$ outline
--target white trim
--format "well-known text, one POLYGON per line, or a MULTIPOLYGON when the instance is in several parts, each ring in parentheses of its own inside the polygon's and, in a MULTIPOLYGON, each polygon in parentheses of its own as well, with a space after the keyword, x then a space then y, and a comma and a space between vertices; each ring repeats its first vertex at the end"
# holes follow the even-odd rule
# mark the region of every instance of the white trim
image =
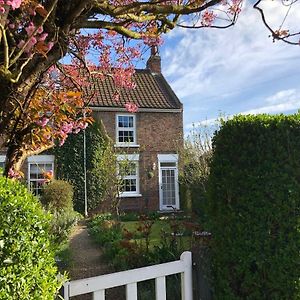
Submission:
POLYGON ((53 155, 36 155, 28 157, 27 161, 29 162, 27 163, 54 163, 55 156, 53 155))
POLYGON ((1 163, 5 162, 6 158, 6 156, 4 155, 0 155, 0 163, 1 163))
POLYGON ((159 209, 162 210, 168 210, 172 212, 173 208, 162 204, 163 202, 162 180, 162 170, 174 170, 174 174, 175 178, 174 177, 175 183, 175 204, 173 207, 177 210, 181 209, 180 208, 179 191, 178 174, 178 154, 157 154, 158 158, 159 184, 159 209), (175 163, 175 166, 167 167, 161 167, 161 163, 169 163, 167 162, 175 163))
POLYGON ((128 147, 133 148, 138 148, 141 146, 137 144, 115 144, 114 147, 117 148, 130 148, 128 147))
POLYGON ((143 196, 140 193, 140 186, 139 182, 140 178, 139 171, 139 154, 120 154, 118 155, 117 156, 117 162, 126 161, 127 159, 127 161, 135 163, 136 167, 136 175, 132 176, 124 176, 124 179, 135 179, 136 181, 136 191, 132 192, 127 191, 119 193, 119 197, 121 198, 132 197, 139 197, 143 196))
POLYGON ((119 113, 121 114, 116 114, 115 119, 115 136, 116 146, 118 147, 122 146, 125 147, 129 147, 134 146, 135 148, 137 144, 136 123, 136 116, 133 114, 128 114, 130 113, 125 114, 123 113, 119 113), (122 117, 120 116, 128 117, 132 117, 133 119, 133 127, 123 128, 119 128, 118 123, 118 117, 122 117), (119 142, 119 131, 133 131, 133 142, 119 142))
POLYGON ((158 154, 158 162, 176 162, 177 164, 178 160, 178 154, 158 154))
POLYGON ((52 166, 52 170, 54 173, 54 164, 55 156, 53 155, 35 155, 27 158, 28 167, 27 174, 27 181, 28 189, 31 190, 31 182, 35 182, 39 180, 37 179, 31 179, 30 175, 31 173, 31 165, 47 164, 51 164, 52 166))
MULTIPOLYGON (((146 112, 153 113, 151 112, 162 113, 180 113, 184 110, 182 108, 176 109, 167 109, 161 108, 163 109, 155 108, 140 108, 139 107, 138 112, 146 112)), ((98 111, 102 112, 101 111, 124 112, 128 112, 125 108, 119 107, 89 107, 91 110, 96 112, 98 111)))

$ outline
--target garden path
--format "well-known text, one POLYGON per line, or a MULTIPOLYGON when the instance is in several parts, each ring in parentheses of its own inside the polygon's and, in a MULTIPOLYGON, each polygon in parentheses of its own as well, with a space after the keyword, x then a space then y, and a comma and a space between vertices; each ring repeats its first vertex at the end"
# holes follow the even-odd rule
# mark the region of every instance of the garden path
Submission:
MULTIPOLYGON (((111 273, 112 271, 108 264, 104 259, 102 250, 99 246, 95 244, 90 236, 85 222, 81 221, 74 229, 70 237, 70 243, 69 243, 71 255, 71 264, 69 268, 69 274, 70 280, 74 280, 79 279, 111 273)), ((123 294, 122 288, 112 289, 106 292, 106 300, 123 300, 122 294, 123 294)), ((92 299, 91 295, 81 295, 83 296, 72 297, 72 300, 87 300, 92 299)))

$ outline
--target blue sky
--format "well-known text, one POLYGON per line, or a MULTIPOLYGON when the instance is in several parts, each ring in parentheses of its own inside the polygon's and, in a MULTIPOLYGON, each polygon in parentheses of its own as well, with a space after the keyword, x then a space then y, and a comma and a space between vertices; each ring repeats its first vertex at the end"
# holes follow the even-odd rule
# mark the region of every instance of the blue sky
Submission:
MULTIPOLYGON (((234 27, 224 30, 211 29, 189 30, 177 29, 166 36, 164 44, 159 51, 162 58, 162 72, 184 105, 184 126, 186 131, 191 128, 193 123, 204 122, 209 125, 222 114, 228 116, 240 113, 291 113, 297 111, 300 106, 300 47, 288 45, 281 42, 272 43, 272 39, 268 38, 269 33, 263 25, 257 11, 246 5, 237 23, 234 27)), ((267 0, 270 20, 274 24, 280 24, 283 18, 285 10, 278 10, 279 0, 272 1, 267 0)), ((285 26, 295 26, 300 20, 300 11, 298 6, 298 10, 293 11, 285 26)))

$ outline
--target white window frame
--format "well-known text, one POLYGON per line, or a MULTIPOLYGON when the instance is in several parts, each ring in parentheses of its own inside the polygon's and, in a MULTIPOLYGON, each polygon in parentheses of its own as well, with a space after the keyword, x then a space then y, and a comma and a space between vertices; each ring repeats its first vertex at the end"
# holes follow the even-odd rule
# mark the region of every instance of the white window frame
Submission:
POLYGON ((0 163, 4 163, 5 165, 6 156, 4 155, 0 155, 0 163))
MULTIPOLYGON (((125 175, 124 179, 136 179, 136 191, 133 192, 125 191, 119 193, 119 197, 123 198, 128 197, 140 197, 142 196, 140 193, 139 174, 139 154, 123 154, 121 155, 117 155, 117 163, 119 164, 119 162, 123 161, 127 160, 126 161, 135 163, 136 167, 136 175, 126 176, 125 175)), ((119 165, 117 167, 119 173, 119 165)))
POLYGON ((36 156, 32 156, 28 157, 27 161, 28 165, 28 174, 27 179, 28 189, 31 190, 31 182, 35 182, 39 179, 33 180, 30 178, 31 169, 31 165, 47 164, 51 164, 53 173, 54 173, 54 159, 55 159, 54 155, 34 155, 36 156))
POLYGON ((158 154, 157 157, 158 157, 159 179, 159 202, 160 210, 163 211, 170 210, 168 211, 173 211, 173 207, 174 208, 178 210, 180 209, 179 188, 178 177, 178 161, 179 157, 178 154, 158 154), (169 167, 171 169, 175 170, 175 206, 171 207, 164 206, 162 203, 163 203, 162 179, 162 174, 161 169, 167 169, 168 167, 161 167, 161 163, 175 163, 175 167, 169 167))
POLYGON ((118 147, 139 147, 139 145, 137 143, 136 124, 136 115, 132 114, 116 114, 116 121, 115 119, 116 125, 116 142, 115 146, 118 147), (133 131, 133 142, 119 142, 119 131, 133 131), (119 126, 118 118, 123 116, 126 117, 132 117, 133 119, 133 127, 128 128, 120 127, 119 126))

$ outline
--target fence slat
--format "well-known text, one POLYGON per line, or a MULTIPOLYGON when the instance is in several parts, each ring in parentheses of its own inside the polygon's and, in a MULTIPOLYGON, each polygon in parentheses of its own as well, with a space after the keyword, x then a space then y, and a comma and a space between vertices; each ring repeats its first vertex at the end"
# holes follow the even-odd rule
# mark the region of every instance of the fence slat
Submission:
POLYGON ((184 266, 184 272, 181 273, 181 280, 182 296, 182 300, 191 300, 193 299, 192 280, 192 256, 191 252, 185 252, 181 254, 180 260, 183 262, 184 266))
POLYGON ((163 277, 159 277, 155 279, 155 286, 156 296, 156 300, 166 300, 166 279, 164 275, 163 277))
POLYGON ((95 291, 93 294, 93 300, 105 300, 105 290, 101 290, 99 291, 95 291))
POLYGON ((137 283, 131 283, 126 285, 126 300, 137 300, 137 283))

